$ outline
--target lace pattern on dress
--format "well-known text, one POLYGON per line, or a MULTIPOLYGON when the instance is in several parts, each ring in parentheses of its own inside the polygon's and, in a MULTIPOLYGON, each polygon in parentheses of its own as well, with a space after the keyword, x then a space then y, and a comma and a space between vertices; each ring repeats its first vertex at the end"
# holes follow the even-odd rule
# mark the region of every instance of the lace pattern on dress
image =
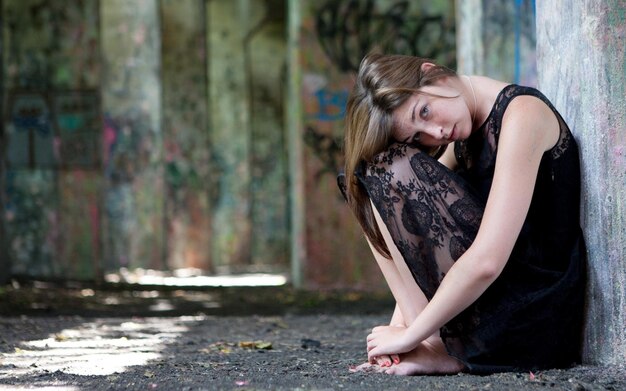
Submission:
POLYGON ((358 176, 368 191, 371 200, 379 212, 397 247, 413 274, 414 278, 429 300, 433 296, 441 281, 451 266, 470 246, 477 232, 482 216, 484 206, 473 194, 460 177, 437 161, 423 152, 407 144, 393 144, 384 152, 376 156, 358 176))
POLYGON ((483 125, 477 130, 473 134, 469 139, 455 143, 455 155, 461 170, 468 170, 473 168, 476 161, 489 162, 495 163, 495 156, 500 133, 502 119, 505 111, 511 101, 516 97, 522 95, 528 95, 536 97, 543 101, 554 113, 559 123, 560 131, 559 139, 554 147, 549 152, 553 160, 560 158, 570 147, 572 135, 566 123, 548 99, 539 91, 533 88, 520 86, 512 84, 507 86, 500 92, 488 117, 483 125))

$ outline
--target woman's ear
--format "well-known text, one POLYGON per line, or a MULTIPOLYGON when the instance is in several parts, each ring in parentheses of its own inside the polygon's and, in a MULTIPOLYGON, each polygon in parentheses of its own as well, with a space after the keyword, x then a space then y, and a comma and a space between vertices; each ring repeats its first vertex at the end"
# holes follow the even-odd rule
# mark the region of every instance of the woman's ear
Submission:
POLYGON ((423 72, 427 72, 432 68, 436 66, 435 64, 429 62, 425 62, 420 66, 420 70, 423 72))

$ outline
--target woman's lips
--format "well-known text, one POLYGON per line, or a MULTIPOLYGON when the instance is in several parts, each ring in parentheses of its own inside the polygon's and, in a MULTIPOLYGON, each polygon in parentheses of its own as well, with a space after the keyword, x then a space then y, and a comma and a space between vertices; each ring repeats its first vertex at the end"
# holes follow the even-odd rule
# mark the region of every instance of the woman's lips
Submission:
POLYGON ((450 133, 447 138, 449 139, 447 140, 454 140, 455 133, 456 129, 456 125, 454 125, 450 133))

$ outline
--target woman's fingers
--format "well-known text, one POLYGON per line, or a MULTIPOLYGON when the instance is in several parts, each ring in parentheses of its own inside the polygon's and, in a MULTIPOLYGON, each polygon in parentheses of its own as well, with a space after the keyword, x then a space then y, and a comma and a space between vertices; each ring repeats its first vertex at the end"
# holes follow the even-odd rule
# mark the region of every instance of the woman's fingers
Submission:
POLYGON ((368 358, 375 359, 379 354, 376 350, 376 348, 372 348, 368 353, 368 358))
POLYGON ((375 345, 375 338, 374 334, 369 334, 366 339, 366 344, 368 353, 375 345))
POLYGON ((376 363, 381 367, 387 367, 391 366, 392 362, 392 358, 391 360, 390 356, 384 355, 383 356, 379 356, 375 357, 376 363))

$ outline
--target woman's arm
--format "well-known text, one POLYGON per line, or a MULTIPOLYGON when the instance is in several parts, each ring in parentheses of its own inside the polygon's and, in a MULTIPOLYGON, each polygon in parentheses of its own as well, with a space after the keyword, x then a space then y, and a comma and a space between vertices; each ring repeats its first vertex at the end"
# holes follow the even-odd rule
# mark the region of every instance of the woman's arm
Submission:
MULTIPOLYGON (((410 351, 476 300, 499 275, 506 264, 521 229, 529 208, 542 155, 557 142, 559 131, 558 122, 550 109, 537 98, 524 96, 513 99, 504 116, 499 142, 494 178, 480 228, 474 242, 449 270, 432 299, 406 330, 383 326, 374 329, 368 337, 368 355, 374 357, 382 354, 399 353, 410 351)), ((376 216, 380 229, 387 231, 377 212, 376 216)))

